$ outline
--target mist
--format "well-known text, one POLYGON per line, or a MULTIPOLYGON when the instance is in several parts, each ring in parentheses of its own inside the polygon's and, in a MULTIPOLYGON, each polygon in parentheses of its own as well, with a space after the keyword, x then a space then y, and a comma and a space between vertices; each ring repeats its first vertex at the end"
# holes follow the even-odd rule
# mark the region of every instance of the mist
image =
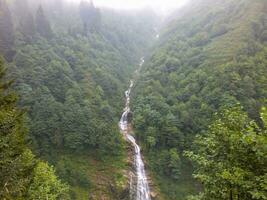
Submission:
MULTIPOLYGON (((159 14, 166 15, 173 11, 174 10, 182 7, 187 4, 190 0, 164 0, 166 1, 158 0, 94 0, 93 2, 96 6, 101 7, 105 7, 120 10, 134 10, 139 9, 150 8, 157 12, 159 14)), ((65 0, 71 2, 80 3, 81 0, 65 0)), ((89 1, 91 0, 87 0, 85 1, 89 1)))

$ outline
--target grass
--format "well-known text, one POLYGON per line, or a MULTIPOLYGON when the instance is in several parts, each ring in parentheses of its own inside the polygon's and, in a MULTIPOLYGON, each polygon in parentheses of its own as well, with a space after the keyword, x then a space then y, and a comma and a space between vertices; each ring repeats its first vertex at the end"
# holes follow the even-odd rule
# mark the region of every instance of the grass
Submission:
POLYGON ((88 200, 90 196, 94 199, 117 199, 116 195, 118 195, 122 192, 127 188, 128 179, 125 175, 128 168, 127 163, 127 158, 126 153, 119 156, 112 156, 108 155, 99 157, 97 154, 87 153, 82 154, 64 153, 60 153, 57 159, 58 161, 56 167, 61 175, 63 170, 71 171, 71 177, 65 174, 60 178, 67 180, 71 183, 71 189, 72 199, 81 200, 88 200), (83 184, 79 179, 89 180, 89 184, 83 184), (59 168, 60 165, 64 167, 59 168))

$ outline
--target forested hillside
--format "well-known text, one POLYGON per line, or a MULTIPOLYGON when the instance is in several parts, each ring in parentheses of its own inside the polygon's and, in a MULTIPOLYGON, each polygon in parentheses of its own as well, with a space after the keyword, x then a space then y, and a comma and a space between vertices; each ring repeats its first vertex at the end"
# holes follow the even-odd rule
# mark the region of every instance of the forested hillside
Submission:
MULTIPOLYGON (((126 13, 96 8, 92 2, 82 1, 77 5, 65 1, 31 0, 20 0, 10 1, 0 0, 0 16, 0 48, 8 63, 8 77, 15 80, 13 87, 20 96, 19 106, 27 111, 26 120, 29 131, 27 140, 34 153, 54 165, 58 176, 70 186, 71 199, 98 199, 103 198, 122 199, 127 197, 127 184, 128 180, 124 172, 128 169, 125 145, 117 125, 123 103, 122 97, 130 77, 144 52, 153 41, 154 28, 157 24, 156 16, 152 13, 144 11, 126 13)), ((51 197, 51 199, 63 199, 58 197, 51 197)))
MULTIPOLYGON (((178 0, 176 6, 167 1, 112 1, 125 6, 150 5, 152 9, 119 10, 95 6, 94 2, 89 0, 0 0, 0 199, 7 200, 134 200, 267 200, 267 29, 267 0, 192 0, 171 15, 166 15, 164 20, 158 15, 178 7, 178 0)), ((106 6, 109 1, 96 1, 106 6)))
POLYGON ((134 125, 138 138, 142 142, 144 151, 147 157, 150 170, 166 199, 185 199, 187 195, 203 191, 202 197, 192 197, 192 199, 238 199, 247 200, 266 198, 266 167, 267 161, 266 152, 266 128, 260 115, 263 106, 267 97, 267 36, 267 3, 263 0, 226 0, 198 0, 186 6, 181 12, 174 14, 162 30, 159 41, 154 47, 152 55, 148 57, 137 85, 134 90, 134 125), (195 181, 190 177, 195 166, 195 176, 200 181, 195 181), (219 110, 222 114, 214 116, 219 110), (196 161, 196 166, 190 160, 196 161), (193 139, 197 140, 193 145, 193 139), (191 158, 186 160, 185 156, 191 158), (195 139, 196 134, 200 135, 195 139))
POLYGON ((18 98, 17 96, 10 88, 13 82, 6 80, 6 69, 2 57, 0 59, 0 134, 1 138, 0 143, 0 156, 1 160, 0 165, 0 199, 26 199, 33 200, 38 198, 45 199, 69 199, 69 189, 67 185, 62 183, 57 177, 53 168, 46 163, 37 159, 29 148, 26 143, 27 129, 25 125, 25 112, 16 106, 18 98))

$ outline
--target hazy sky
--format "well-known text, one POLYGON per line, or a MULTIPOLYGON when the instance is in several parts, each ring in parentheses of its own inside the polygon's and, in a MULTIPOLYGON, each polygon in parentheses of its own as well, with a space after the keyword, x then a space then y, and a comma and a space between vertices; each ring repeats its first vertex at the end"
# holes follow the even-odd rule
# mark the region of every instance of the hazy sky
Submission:
MULTIPOLYGON (((93 1, 96 6, 102 6, 114 8, 119 9, 136 9, 146 7, 150 7, 159 11, 164 14, 164 13, 168 13, 170 11, 180 7, 186 4, 189 0, 93 0, 93 1)), ((80 2, 80 0, 72 0, 70 1, 75 1, 80 2)), ((91 0, 86 0, 89 1, 91 0)))

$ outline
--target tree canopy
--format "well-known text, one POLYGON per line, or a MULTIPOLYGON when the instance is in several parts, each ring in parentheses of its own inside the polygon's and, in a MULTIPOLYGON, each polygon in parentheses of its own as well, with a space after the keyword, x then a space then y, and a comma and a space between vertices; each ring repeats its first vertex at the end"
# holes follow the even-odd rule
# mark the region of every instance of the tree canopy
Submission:
POLYGON ((267 97, 266 72, 267 68, 266 57, 267 53, 265 37, 263 36, 266 29, 266 1, 206 0, 208 1, 197 1, 184 7, 183 12, 174 14, 162 30, 158 43, 154 45, 152 54, 147 58, 136 86, 133 95, 134 126, 138 137, 143 145, 149 161, 148 165, 157 175, 159 185, 167 199, 184 199, 187 194, 196 192, 202 188, 189 177, 193 166, 183 155, 183 151, 191 148, 196 134, 206 132, 213 119, 213 114, 223 108, 230 108, 240 103, 251 118, 261 125, 260 111, 267 97), (175 173, 168 173, 173 170, 168 163, 170 152, 175 147, 181 159, 180 172, 180 180, 175 173), (188 182, 192 186, 188 188, 188 182))
POLYGON ((0 53, 4 56, 6 60, 11 61, 15 53, 14 48, 15 37, 14 34, 13 23, 10 10, 5 0, 1 0, 0 3, 0 31, 0 53))
POLYGON ((26 142, 27 129, 25 125, 24 111, 18 108, 16 104, 18 99, 16 94, 10 90, 11 81, 5 81, 5 71, 3 59, 1 57, 0 62, 0 156, 1 160, 0 165, 0 199, 35 199, 39 198, 44 199, 61 199, 60 196, 64 196, 64 200, 68 198, 68 187, 60 182, 55 174, 54 170, 47 164, 36 159, 27 145, 26 142), (42 197, 40 197, 40 190, 42 190, 42 197), (46 178, 47 182, 43 182, 46 178), (51 189, 45 189, 45 187, 49 188, 51 189))
MULTIPOLYGON (((264 119, 264 128, 260 128, 255 122, 250 120, 245 112, 241 110, 240 105, 234 108, 225 110, 215 116, 216 120, 211 125, 206 133, 202 135, 198 135, 195 140, 196 150, 195 152, 189 151, 185 153, 190 159, 197 163, 196 170, 194 174, 195 178, 199 179, 204 186, 204 190, 199 199, 227 199, 232 200, 236 199, 253 200, 262 200, 267 198, 266 178, 267 172, 266 168, 267 162, 267 147, 266 122, 264 119)), ((263 109, 262 117, 266 116, 266 108, 263 109)))

